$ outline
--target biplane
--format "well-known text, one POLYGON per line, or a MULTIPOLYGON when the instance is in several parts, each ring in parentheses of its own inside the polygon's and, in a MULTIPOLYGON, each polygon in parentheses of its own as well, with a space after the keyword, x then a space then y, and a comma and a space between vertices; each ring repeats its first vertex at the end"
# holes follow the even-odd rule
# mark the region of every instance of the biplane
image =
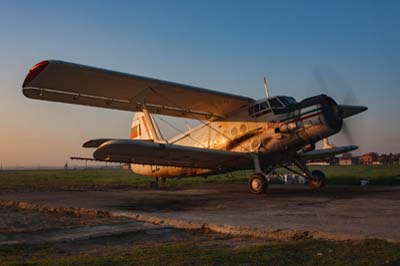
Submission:
POLYGON ((270 175, 278 168, 282 167, 305 178, 313 189, 319 189, 325 187, 326 181, 324 173, 318 170, 311 171, 306 164, 308 160, 328 157, 358 149, 355 145, 336 147, 329 144, 326 138, 340 132, 342 128, 344 119, 367 110, 365 106, 346 105, 338 104, 329 96, 322 94, 297 101, 291 96, 274 96, 256 100, 249 97, 211 90, 145 77, 60 61, 50 60, 40 62, 31 68, 23 83, 22 92, 27 98, 135 112, 129 138, 123 139, 102 138, 87 141, 82 147, 94 149, 93 158, 100 161, 129 163, 133 172, 158 179, 195 176, 204 176, 246 169, 253 169, 255 173, 249 176, 249 191, 258 194, 266 192, 270 175), (199 120, 201 124, 168 140, 164 138, 154 118, 155 114, 199 120), (325 144, 323 149, 317 149, 315 144, 323 139, 325 144))

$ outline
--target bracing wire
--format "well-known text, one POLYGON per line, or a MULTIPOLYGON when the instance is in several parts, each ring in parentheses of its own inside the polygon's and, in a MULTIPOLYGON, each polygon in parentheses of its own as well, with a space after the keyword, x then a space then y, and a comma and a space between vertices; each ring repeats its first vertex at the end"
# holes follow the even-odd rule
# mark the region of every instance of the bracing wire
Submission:
MULTIPOLYGON (((211 123, 206 122, 199 118, 194 118, 194 120, 196 120, 208 127, 212 130, 220 134, 228 140, 232 142, 232 141, 235 141, 222 132, 217 129, 216 129, 209 124, 211 123)), ((153 93, 157 93, 157 94, 165 99, 169 102, 173 104, 176 108, 183 109, 185 108, 182 108, 172 100, 167 97, 166 96, 161 94, 154 90, 153 89, 153 93)), ((240 144, 237 145, 240 146, 240 147, 249 152, 250 152, 248 148, 245 147, 240 144)), ((192 116, 196 116, 196 114, 192 114, 192 116)), ((203 146, 202 143, 201 145, 203 146)), ((190 138, 190 135, 189 136, 190 138)))

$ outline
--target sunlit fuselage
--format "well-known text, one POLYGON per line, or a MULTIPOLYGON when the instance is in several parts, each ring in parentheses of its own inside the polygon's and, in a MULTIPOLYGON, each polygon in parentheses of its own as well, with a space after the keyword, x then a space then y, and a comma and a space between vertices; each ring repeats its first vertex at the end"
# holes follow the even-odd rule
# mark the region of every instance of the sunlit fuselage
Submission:
MULTIPOLYGON (((340 110, 335 102, 330 98, 324 95, 308 98, 297 104, 292 97, 274 97, 258 101, 250 106, 246 106, 229 116, 229 122, 218 120, 205 123, 191 130, 168 141, 173 144, 211 149, 235 151, 235 152, 258 153, 263 166, 271 165, 280 160, 290 152, 294 153, 303 148, 312 145, 316 142, 339 132, 342 126, 342 120, 339 114, 340 110)), ((167 166, 131 164, 132 171, 142 175, 167 178, 203 175, 218 173, 219 169, 204 169, 167 166)), ((245 169, 240 166, 232 170, 245 169)))

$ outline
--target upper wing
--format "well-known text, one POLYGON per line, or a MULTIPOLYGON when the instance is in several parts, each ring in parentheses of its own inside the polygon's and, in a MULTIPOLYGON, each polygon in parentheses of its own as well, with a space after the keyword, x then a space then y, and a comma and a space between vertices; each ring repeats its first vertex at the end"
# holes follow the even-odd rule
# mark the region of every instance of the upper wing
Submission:
POLYGON ((141 111, 143 102, 151 113, 206 120, 221 119, 238 109, 245 106, 254 101, 250 98, 170 82, 86 66, 60 61, 43 61, 32 67, 23 84, 23 92, 26 97, 36 99, 84 105, 131 111, 141 111))
POLYGON ((148 141, 134 140, 110 140, 103 143, 97 148, 93 155, 96 160, 131 163, 161 165, 182 167, 197 168, 223 170, 232 170, 248 168, 252 167, 252 160, 250 155, 246 153, 235 152, 200 148, 169 144, 156 143, 148 141))
POLYGON ((298 154, 304 159, 307 160, 324 158, 335 155, 340 154, 358 149, 358 146, 354 145, 349 145, 351 146, 333 147, 335 148, 325 149, 315 150, 305 153, 298 154))

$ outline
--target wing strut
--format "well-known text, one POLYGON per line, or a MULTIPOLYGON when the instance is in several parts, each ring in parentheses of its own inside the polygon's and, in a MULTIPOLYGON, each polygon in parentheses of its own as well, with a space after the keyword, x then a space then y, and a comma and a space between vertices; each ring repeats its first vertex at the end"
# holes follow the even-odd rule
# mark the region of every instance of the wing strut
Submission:
POLYGON ((157 125, 155 121, 148 110, 144 102, 142 104, 143 108, 142 111, 144 115, 144 118, 148 126, 151 134, 152 139, 153 139, 157 142, 165 142, 157 125))

